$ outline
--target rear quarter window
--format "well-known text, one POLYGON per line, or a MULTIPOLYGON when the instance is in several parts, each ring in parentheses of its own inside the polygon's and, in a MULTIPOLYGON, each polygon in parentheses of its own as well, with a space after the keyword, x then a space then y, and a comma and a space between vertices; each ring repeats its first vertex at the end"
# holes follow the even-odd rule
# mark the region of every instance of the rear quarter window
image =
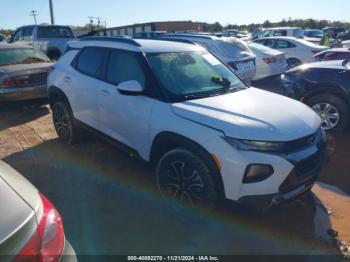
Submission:
POLYGON ((76 69, 80 72, 84 74, 89 76, 98 78, 101 75, 107 51, 106 49, 102 48, 91 47, 87 47, 82 50, 78 56, 76 62, 76 69))

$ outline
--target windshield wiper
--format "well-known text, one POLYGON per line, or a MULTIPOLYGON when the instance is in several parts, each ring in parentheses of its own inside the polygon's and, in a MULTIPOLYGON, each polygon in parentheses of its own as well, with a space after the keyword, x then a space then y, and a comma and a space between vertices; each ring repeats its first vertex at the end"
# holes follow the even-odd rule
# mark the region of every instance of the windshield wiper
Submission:
POLYGON ((223 87, 226 91, 230 89, 231 85, 231 83, 227 78, 223 77, 221 77, 213 76, 211 79, 212 82, 219 85, 223 87))

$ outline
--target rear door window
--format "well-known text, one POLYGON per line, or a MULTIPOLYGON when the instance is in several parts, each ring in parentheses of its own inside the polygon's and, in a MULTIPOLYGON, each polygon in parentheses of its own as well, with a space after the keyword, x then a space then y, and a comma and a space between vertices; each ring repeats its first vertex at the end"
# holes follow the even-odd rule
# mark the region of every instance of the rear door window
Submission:
POLYGON ((89 47, 85 47, 81 52, 76 63, 76 69, 82 73, 87 75, 93 77, 99 78, 101 75, 103 67, 103 65, 106 55, 107 51, 105 48, 89 47))
POLYGON ((273 40, 269 39, 268 41, 267 39, 264 45, 271 48, 275 48, 275 40, 273 40))
POLYGON ((274 30, 273 36, 287 36, 287 31, 285 30, 276 30, 275 32, 274 30))
POLYGON ((74 36, 70 28, 68 27, 50 26, 40 26, 38 29, 38 38, 74 38, 74 36))
POLYGON ((278 49, 283 49, 292 48, 296 46, 294 44, 289 42, 290 41, 282 40, 275 40, 275 48, 278 49))

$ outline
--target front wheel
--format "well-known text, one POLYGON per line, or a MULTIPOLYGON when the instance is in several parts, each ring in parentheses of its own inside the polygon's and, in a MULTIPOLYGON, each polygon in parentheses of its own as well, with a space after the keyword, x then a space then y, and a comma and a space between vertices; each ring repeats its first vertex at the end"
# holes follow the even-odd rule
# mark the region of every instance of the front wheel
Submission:
POLYGON ((325 130, 344 131, 348 127, 349 121, 349 108, 345 101, 338 97, 333 95, 327 94, 322 94, 313 97, 309 99, 307 103, 321 118, 322 122, 321 127, 325 130))
POLYGON ((72 115, 71 115, 68 107, 65 102, 58 101, 53 104, 52 110, 54 127, 61 141, 66 144, 73 144, 81 140, 82 134, 79 128, 77 128, 74 124, 72 115))
POLYGON ((158 164, 156 172, 156 180, 159 191, 163 198, 170 202, 177 208, 181 207, 200 208, 208 212, 212 210, 218 199, 218 193, 211 172, 205 163, 195 154, 185 149, 178 148, 170 151, 161 158, 158 164))

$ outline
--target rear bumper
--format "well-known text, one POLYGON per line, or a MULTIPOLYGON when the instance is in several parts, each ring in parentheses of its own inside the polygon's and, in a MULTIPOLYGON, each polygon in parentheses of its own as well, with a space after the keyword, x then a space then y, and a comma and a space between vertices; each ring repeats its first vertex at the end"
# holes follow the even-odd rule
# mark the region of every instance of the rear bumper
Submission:
POLYGON ((60 259, 60 262, 77 262, 77 258, 75 252, 70 243, 66 240, 65 242, 65 246, 64 251, 60 259))
POLYGON ((42 85, 40 86, 27 87, 19 88, 1 88, 0 86, 0 101, 12 101, 27 100, 32 99, 43 98, 47 97, 47 89, 46 85, 42 85))

